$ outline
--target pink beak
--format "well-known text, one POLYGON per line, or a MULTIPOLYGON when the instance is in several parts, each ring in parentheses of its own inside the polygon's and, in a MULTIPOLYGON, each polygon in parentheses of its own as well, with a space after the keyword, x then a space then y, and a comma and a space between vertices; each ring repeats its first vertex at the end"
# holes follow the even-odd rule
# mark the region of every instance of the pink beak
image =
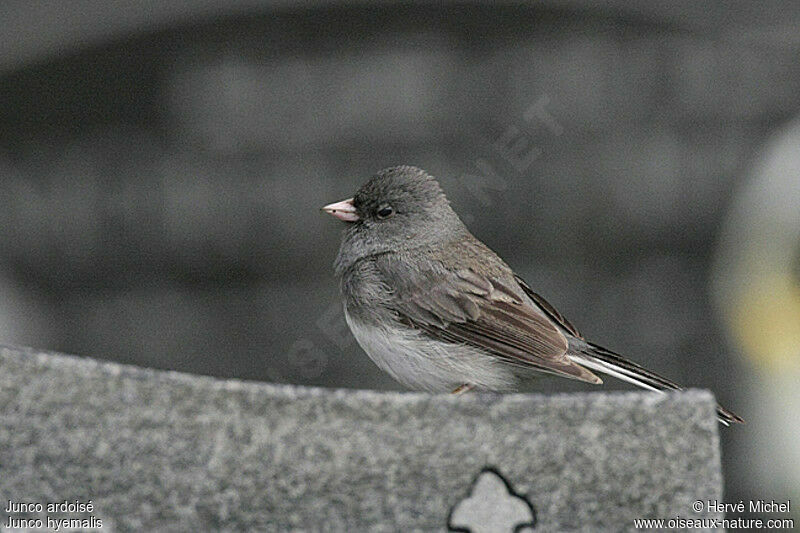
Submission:
POLYGON ((321 208, 326 212, 343 221, 350 222, 354 222, 359 220, 359 216, 357 215, 355 206, 353 204, 353 198, 349 199, 327 205, 321 208))

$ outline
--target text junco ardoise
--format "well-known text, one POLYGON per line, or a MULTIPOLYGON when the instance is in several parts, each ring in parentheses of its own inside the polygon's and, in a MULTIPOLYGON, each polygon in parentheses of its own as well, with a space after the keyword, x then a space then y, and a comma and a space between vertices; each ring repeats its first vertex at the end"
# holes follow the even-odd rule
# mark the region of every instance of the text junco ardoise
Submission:
MULTIPOLYGON (((353 198, 325 206, 323 210, 348 223, 335 264, 336 273, 340 277, 346 320, 358 343, 377 365, 407 387, 432 392, 461 392, 469 390, 515 391, 538 371, 597 384, 603 382, 594 372, 607 374, 653 391, 679 390, 680 386, 608 350, 585 340, 574 326, 523 281, 497 255, 469 232, 448 202, 437 181, 423 170, 406 165, 381 170, 359 189, 353 198)), ((718 417, 724 424, 743 421, 738 416, 718 405, 718 417)))

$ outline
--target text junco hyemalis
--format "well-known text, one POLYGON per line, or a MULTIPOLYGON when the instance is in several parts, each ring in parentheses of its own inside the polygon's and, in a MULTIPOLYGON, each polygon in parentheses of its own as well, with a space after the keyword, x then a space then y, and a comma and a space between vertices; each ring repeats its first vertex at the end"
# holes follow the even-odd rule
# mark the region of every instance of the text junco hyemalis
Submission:
MULTIPOLYGON (((679 390, 680 386, 606 349, 586 341, 575 327, 512 271, 501 258, 471 234, 449 204, 437 181, 423 170, 408 165, 381 170, 359 189, 353 198, 325 206, 323 210, 348 223, 334 267, 340 279, 347 323, 361 347, 379 367, 409 388, 435 392, 462 392, 474 389, 494 391, 515 391, 535 374, 543 372, 596 384, 603 382, 594 372, 604 373, 654 391, 679 390)), ((744 420, 718 405, 718 418, 725 424, 744 420)))

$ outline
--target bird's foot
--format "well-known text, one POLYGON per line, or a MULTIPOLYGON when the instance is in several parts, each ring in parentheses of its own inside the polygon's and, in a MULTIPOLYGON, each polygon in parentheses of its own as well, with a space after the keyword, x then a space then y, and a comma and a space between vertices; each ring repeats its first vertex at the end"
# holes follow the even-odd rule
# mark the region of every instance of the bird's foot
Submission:
POLYGON ((452 391, 451 394, 456 395, 460 395, 466 393, 470 391, 474 388, 474 385, 466 383, 459 386, 452 391))

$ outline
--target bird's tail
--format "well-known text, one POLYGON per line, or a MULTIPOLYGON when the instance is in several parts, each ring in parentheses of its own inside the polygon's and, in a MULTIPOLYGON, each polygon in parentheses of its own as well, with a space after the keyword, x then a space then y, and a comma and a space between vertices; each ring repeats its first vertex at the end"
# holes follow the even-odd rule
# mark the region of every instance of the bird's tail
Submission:
MULTIPOLYGON (((592 343, 586 342, 580 346, 578 353, 568 355, 572 361, 595 371, 607 374, 645 389, 661 392, 673 390, 682 390, 681 386, 624 358, 618 354, 592 343)), ((745 422, 742 418, 718 404, 717 409, 717 414, 719 421, 726 425, 745 422)))

